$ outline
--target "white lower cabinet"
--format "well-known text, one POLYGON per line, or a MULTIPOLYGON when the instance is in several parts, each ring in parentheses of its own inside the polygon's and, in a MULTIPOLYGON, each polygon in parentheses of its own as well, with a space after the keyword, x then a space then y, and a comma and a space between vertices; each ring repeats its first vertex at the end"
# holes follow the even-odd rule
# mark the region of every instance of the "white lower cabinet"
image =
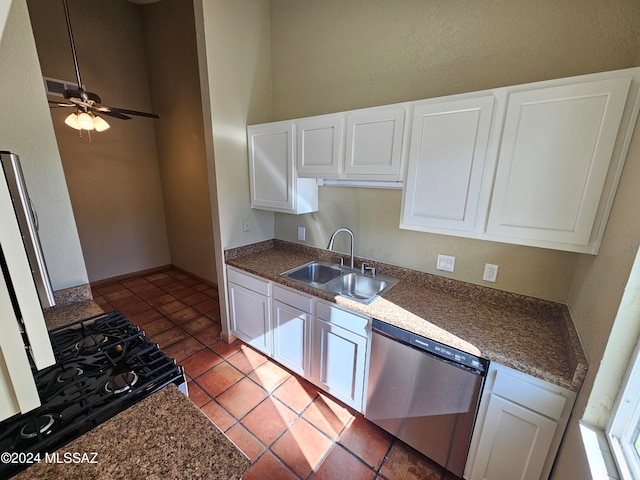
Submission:
POLYGON ((575 399, 575 393, 544 381, 493 363, 490 368, 480 406, 464 477, 469 480, 538 480, 548 478, 552 466, 575 399))
POLYGON ((312 381, 346 404, 358 410, 362 410, 367 354, 367 350, 369 346, 370 319, 325 302, 318 302, 315 322, 312 367, 312 381))
POLYGON ((228 285, 230 308, 231 334, 269 356, 286 368, 310 381, 344 403, 362 412, 371 330, 371 319, 331 303, 277 284, 228 266, 228 285))
POLYGON ((231 333, 258 350, 268 355, 272 355, 271 316, 271 302, 270 295, 271 283, 260 278, 228 267, 228 284, 230 308, 231 333))
POLYGON ((311 347, 312 297, 277 285, 273 285, 273 358, 288 369, 304 377, 309 376, 310 371, 311 347))

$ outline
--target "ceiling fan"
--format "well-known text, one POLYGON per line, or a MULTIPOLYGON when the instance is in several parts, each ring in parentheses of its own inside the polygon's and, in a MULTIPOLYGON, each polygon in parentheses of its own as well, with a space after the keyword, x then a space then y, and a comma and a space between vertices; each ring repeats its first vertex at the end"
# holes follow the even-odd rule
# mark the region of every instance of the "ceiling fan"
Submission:
POLYGON ((107 116, 123 120, 128 120, 132 118, 131 116, 138 116, 152 118, 160 118, 157 114, 143 112, 127 109, 105 106, 101 106, 101 99, 97 94, 84 90, 80 74, 68 7, 67 0, 63 0, 65 14, 71 49, 75 70, 78 89, 65 89, 63 93, 64 98, 68 100, 68 104, 49 100, 50 105, 57 107, 72 107, 76 110, 65 118, 65 124, 77 130, 85 130, 89 131, 93 130, 100 132, 110 128, 109 124, 102 118, 98 114, 107 116))

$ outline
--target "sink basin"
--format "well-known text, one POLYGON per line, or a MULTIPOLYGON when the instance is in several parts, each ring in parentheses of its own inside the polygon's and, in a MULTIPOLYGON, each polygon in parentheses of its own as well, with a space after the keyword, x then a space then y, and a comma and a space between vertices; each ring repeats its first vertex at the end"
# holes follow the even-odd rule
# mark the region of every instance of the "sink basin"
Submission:
POLYGON ((335 279, 326 285, 326 289, 339 295, 342 295, 364 303, 369 303, 378 295, 390 285, 384 280, 373 277, 365 276, 354 273, 350 273, 335 279))
POLYGON ((284 273, 282 275, 291 279, 295 280, 314 286, 318 286, 323 285, 336 278, 343 275, 344 272, 339 268, 322 262, 311 262, 284 273))
POLYGON ((307 285, 349 298, 360 303, 369 304, 392 288, 399 280, 388 276, 380 275, 375 277, 360 273, 344 266, 322 261, 313 261, 282 273, 281 276, 307 285))

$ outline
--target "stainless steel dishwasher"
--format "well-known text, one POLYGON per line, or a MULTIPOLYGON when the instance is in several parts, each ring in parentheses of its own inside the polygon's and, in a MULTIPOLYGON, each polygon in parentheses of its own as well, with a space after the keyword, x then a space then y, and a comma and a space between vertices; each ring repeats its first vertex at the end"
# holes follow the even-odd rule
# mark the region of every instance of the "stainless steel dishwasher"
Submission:
POLYGON ((488 361, 374 319, 365 417, 422 453, 451 472, 462 477, 467 457, 478 405, 488 366, 488 361))

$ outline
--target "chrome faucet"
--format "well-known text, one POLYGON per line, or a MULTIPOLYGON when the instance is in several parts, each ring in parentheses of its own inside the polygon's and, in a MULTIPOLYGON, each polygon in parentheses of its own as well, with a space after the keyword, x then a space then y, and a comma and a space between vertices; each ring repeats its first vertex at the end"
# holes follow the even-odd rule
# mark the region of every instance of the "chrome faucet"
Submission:
POLYGON ((336 235, 341 232, 345 232, 349 234, 351 238, 350 266, 353 270, 354 266, 354 258, 355 240, 354 233, 349 228, 341 227, 334 231, 330 238, 329 243, 327 249, 332 251, 334 240, 336 235))

